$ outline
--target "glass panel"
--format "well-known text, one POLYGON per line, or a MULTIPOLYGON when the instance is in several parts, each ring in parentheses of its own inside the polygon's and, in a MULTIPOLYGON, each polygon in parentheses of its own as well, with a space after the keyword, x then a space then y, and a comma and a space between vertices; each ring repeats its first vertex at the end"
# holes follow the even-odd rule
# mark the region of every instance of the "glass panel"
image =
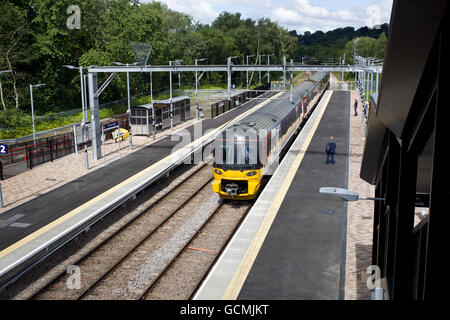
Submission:
POLYGON ((429 212, 429 205, 427 202, 429 197, 431 185, 432 168, 432 164, 433 142, 434 132, 430 136, 424 148, 419 156, 418 161, 417 173, 416 190, 416 199, 415 218, 414 227, 427 216, 429 212))

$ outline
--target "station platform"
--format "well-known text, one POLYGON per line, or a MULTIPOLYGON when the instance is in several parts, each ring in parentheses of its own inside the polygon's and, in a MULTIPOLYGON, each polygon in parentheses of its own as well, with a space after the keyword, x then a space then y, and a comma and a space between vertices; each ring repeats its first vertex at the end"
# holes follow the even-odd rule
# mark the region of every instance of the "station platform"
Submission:
POLYGON ((350 91, 334 91, 328 90, 324 95, 269 182, 193 298, 198 300, 213 299, 239 300, 282 299, 331 300, 344 299, 346 247, 347 204, 339 199, 320 194, 318 189, 323 186, 347 187, 348 176, 350 91), (325 164, 326 157, 325 147, 330 137, 334 135, 337 146, 336 164, 325 164))
POLYGON ((212 141, 218 132, 268 103, 284 93, 283 92, 267 92, 261 99, 254 99, 213 119, 206 119, 182 130, 128 155, 51 191, 2 213, 0 217, 0 285, 4 286, 6 281, 24 270, 24 266, 36 263, 50 252, 56 250, 77 234, 128 199, 134 194, 166 173, 168 169, 175 167, 199 148, 212 141), (179 149, 175 148, 186 135, 193 137, 193 141, 179 149))

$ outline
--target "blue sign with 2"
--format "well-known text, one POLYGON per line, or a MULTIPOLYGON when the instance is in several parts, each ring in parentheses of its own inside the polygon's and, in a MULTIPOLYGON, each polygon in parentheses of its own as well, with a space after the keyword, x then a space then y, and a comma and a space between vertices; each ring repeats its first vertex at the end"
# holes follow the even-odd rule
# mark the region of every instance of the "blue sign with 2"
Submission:
POLYGON ((8 145, 6 144, 0 144, 0 154, 8 154, 8 145))

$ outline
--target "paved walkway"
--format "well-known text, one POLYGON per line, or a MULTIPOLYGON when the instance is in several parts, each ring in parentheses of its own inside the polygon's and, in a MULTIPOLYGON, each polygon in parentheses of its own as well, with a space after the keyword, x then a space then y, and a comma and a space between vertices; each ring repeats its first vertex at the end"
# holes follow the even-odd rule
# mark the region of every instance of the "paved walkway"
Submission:
MULTIPOLYGON (((348 203, 347 236, 346 261, 346 274, 345 299, 352 300, 362 300, 371 299, 370 293, 365 282, 368 276, 366 272, 368 266, 371 265, 374 204, 373 201, 357 201, 348 203)), ((356 91, 352 91, 351 98, 350 109, 350 147, 348 189, 358 192, 360 195, 369 196, 374 196, 374 186, 367 183, 359 177, 363 150, 365 141, 364 134, 364 126, 361 115, 361 102, 359 96, 356 91), (356 98, 358 102, 358 116, 353 116, 354 112, 353 105, 356 98)))
MULTIPOLYGON (((4 208, 0 208, 0 215, 5 212, 50 191, 93 171, 103 166, 103 159, 94 161, 92 157, 92 149, 88 147, 89 163, 89 170, 85 169, 84 151, 79 151, 78 155, 72 154, 41 165, 15 176, 1 182, 3 197, 4 208)), ((133 148, 132 153, 137 151, 153 143, 165 138, 171 134, 171 130, 169 129, 162 132, 157 133, 154 141, 152 137, 142 136, 133 136, 133 148)), ((105 145, 106 155, 105 160, 106 164, 119 159, 118 144, 112 140, 108 140, 105 145)), ((129 143, 128 139, 120 142, 121 150, 121 158, 130 153, 129 143)), ((195 118, 174 127, 174 132, 188 127, 198 121, 195 118)))

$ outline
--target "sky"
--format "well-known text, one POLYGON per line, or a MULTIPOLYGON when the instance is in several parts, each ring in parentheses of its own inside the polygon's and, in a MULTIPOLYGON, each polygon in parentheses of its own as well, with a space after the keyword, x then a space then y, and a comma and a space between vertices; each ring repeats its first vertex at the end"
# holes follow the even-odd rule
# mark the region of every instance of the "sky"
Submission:
MULTIPOLYGON (((194 20, 204 24, 210 24, 221 12, 226 11, 233 13, 240 12, 243 18, 249 18, 256 20, 265 17, 269 18, 288 30, 296 30, 298 34, 302 34, 306 31, 314 32, 319 30, 324 32, 342 27, 352 26, 356 29, 365 26, 373 26, 377 24, 389 23, 393 0, 270 0, 174 0, 158 0, 164 3, 171 9, 189 14, 194 20)), ((141 2, 148 2, 152 0, 141 0, 141 2)))

